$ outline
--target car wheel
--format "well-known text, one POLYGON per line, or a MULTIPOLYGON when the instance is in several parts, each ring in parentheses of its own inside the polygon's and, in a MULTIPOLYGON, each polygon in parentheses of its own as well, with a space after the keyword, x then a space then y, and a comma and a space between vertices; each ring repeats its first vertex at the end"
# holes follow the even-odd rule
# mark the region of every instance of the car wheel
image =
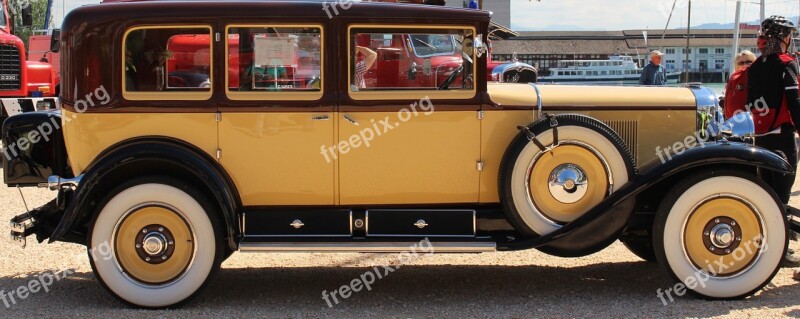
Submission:
POLYGON ((635 174, 632 155, 624 142, 612 129, 597 120, 581 115, 564 114, 554 116, 552 120, 544 119, 532 124, 514 139, 505 154, 501 166, 499 183, 500 195, 504 210, 516 229, 527 236, 547 235, 579 217, 625 183, 635 174), (532 141, 530 135, 536 136, 532 141))
POLYGON ((116 297, 131 305, 147 308, 160 308, 173 306, 183 302, 196 293, 207 281, 211 274, 219 268, 224 252, 215 212, 207 209, 213 206, 189 186, 182 182, 160 178, 145 178, 123 185, 110 195, 93 222, 90 233, 88 250, 92 268, 102 285, 116 297))
POLYGON ((671 275, 674 279, 697 295, 711 299, 737 299, 751 295, 770 282, 780 268, 780 264, 788 245, 787 228, 781 203, 771 189, 757 177, 733 171, 699 173, 678 184, 669 192, 660 206, 654 225, 654 244, 658 261, 671 275))

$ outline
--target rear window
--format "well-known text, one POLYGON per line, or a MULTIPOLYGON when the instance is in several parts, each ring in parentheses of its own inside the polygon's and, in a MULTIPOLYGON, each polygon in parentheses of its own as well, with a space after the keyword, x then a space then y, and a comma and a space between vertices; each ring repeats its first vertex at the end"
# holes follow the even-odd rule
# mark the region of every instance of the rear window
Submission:
POLYGON ((145 27, 132 29, 127 32, 123 44, 124 53, 123 85, 125 98, 131 100, 201 100, 210 99, 212 92, 212 43, 211 28, 206 26, 182 26, 180 27, 145 27))

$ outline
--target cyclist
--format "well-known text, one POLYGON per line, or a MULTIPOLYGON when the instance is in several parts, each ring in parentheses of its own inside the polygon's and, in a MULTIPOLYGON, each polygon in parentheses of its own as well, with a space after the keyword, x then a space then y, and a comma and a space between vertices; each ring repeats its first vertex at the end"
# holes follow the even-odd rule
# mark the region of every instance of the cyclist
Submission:
MULTIPOLYGON (((771 16, 762 22, 759 36, 765 40, 762 54, 748 70, 748 88, 747 101, 748 105, 755 105, 757 100, 765 101, 769 112, 752 112, 756 130, 756 145, 769 149, 785 157, 796 171, 798 161, 797 148, 795 140, 796 125, 800 125, 800 102, 798 93, 798 66, 793 56, 787 53, 795 28, 792 22, 781 16, 771 16)), ((784 204, 788 204, 792 187, 795 180, 795 173, 785 175, 766 171, 760 172, 762 179, 774 188, 779 197, 784 204)), ((784 265, 794 267, 800 266, 799 260, 791 254, 787 254, 784 265)))

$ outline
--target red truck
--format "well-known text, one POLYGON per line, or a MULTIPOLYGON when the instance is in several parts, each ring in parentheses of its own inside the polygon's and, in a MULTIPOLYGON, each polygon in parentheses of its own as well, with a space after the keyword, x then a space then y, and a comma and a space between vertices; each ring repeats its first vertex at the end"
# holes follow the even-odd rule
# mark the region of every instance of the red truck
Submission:
MULTIPOLYGON (((38 57, 32 61, 28 60, 23 40, 13 34, 14 17, 9 9, 7 0, 2 0, 0 11, 0 104, 0 123, 7 117, 24 112, 58 107, 56 88, 58 82, 52 65, 47 62, 40 61, 38 57)), ((32 20, 30 10, 22 10, 22 26, 30 27, 32 20)), ((53 41, 49 51, 58 51, 58 41, 53 41)))

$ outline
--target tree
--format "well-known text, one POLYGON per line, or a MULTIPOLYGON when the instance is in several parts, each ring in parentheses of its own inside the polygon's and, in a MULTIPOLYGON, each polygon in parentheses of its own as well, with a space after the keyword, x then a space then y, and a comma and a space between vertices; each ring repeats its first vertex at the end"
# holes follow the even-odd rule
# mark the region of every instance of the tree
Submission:
MULTIPOLYGON (((13 29, 16 36, 17 36, 23 41, 26 48, 28 48, 29 39, 32 34, 33 36, 33 30, 41 30, 44 25, 47 8, 48 4, 48 0, 8 0, 8 10, 11 15, 15 17, 13 29), (23 27, 21 19, 21 7, 26 2, 30 3, 32 7, 33 26, 31 28, 23 27)), ((45 29, 51 29, 53 23, 52 14, 49 20, 45 29)))

